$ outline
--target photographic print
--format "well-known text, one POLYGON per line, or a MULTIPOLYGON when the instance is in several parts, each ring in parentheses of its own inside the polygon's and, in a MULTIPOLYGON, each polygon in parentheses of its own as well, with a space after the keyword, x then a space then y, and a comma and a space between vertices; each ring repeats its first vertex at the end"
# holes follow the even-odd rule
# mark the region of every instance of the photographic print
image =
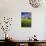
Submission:
POLYGON ((31 27, 32 20, 32 16, 31 12, 21 12, 21 27, 31 27))

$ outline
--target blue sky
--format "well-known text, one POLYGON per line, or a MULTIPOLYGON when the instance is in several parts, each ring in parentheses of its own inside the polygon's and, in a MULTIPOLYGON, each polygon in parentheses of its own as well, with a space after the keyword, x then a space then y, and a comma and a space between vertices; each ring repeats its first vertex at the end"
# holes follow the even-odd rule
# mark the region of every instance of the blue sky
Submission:
POLYGON ((31 19, 32 15, 31 12, 21 12, 21 16, 24 17, 22 16, 30 17, 31 19))

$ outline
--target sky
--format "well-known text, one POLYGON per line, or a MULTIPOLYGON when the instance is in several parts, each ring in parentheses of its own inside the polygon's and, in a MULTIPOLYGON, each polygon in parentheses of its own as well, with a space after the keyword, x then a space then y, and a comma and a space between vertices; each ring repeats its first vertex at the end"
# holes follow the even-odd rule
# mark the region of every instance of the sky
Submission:
POLYGON ((21 12, 21 16, 24 17, 30 17, 31 19, 32 15, 31 12, 21 12))

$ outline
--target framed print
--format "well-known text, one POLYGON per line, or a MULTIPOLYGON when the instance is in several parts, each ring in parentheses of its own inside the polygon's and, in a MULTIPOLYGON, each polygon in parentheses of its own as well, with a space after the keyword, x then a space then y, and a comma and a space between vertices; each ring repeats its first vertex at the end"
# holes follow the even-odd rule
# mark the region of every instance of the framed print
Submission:
POLYGON ((21 12, 21 27, 31 27, 32 20, 32 16, 31 12, 21 12))

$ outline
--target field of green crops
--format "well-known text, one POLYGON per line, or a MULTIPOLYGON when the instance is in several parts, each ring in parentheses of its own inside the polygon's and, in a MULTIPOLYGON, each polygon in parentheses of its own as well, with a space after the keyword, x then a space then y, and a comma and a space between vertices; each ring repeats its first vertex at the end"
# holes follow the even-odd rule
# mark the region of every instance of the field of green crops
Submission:
POLYGON ((23 19, 21 21, 21 26, 24 27, 31 27, 32 20, 27 18, 23 19))

